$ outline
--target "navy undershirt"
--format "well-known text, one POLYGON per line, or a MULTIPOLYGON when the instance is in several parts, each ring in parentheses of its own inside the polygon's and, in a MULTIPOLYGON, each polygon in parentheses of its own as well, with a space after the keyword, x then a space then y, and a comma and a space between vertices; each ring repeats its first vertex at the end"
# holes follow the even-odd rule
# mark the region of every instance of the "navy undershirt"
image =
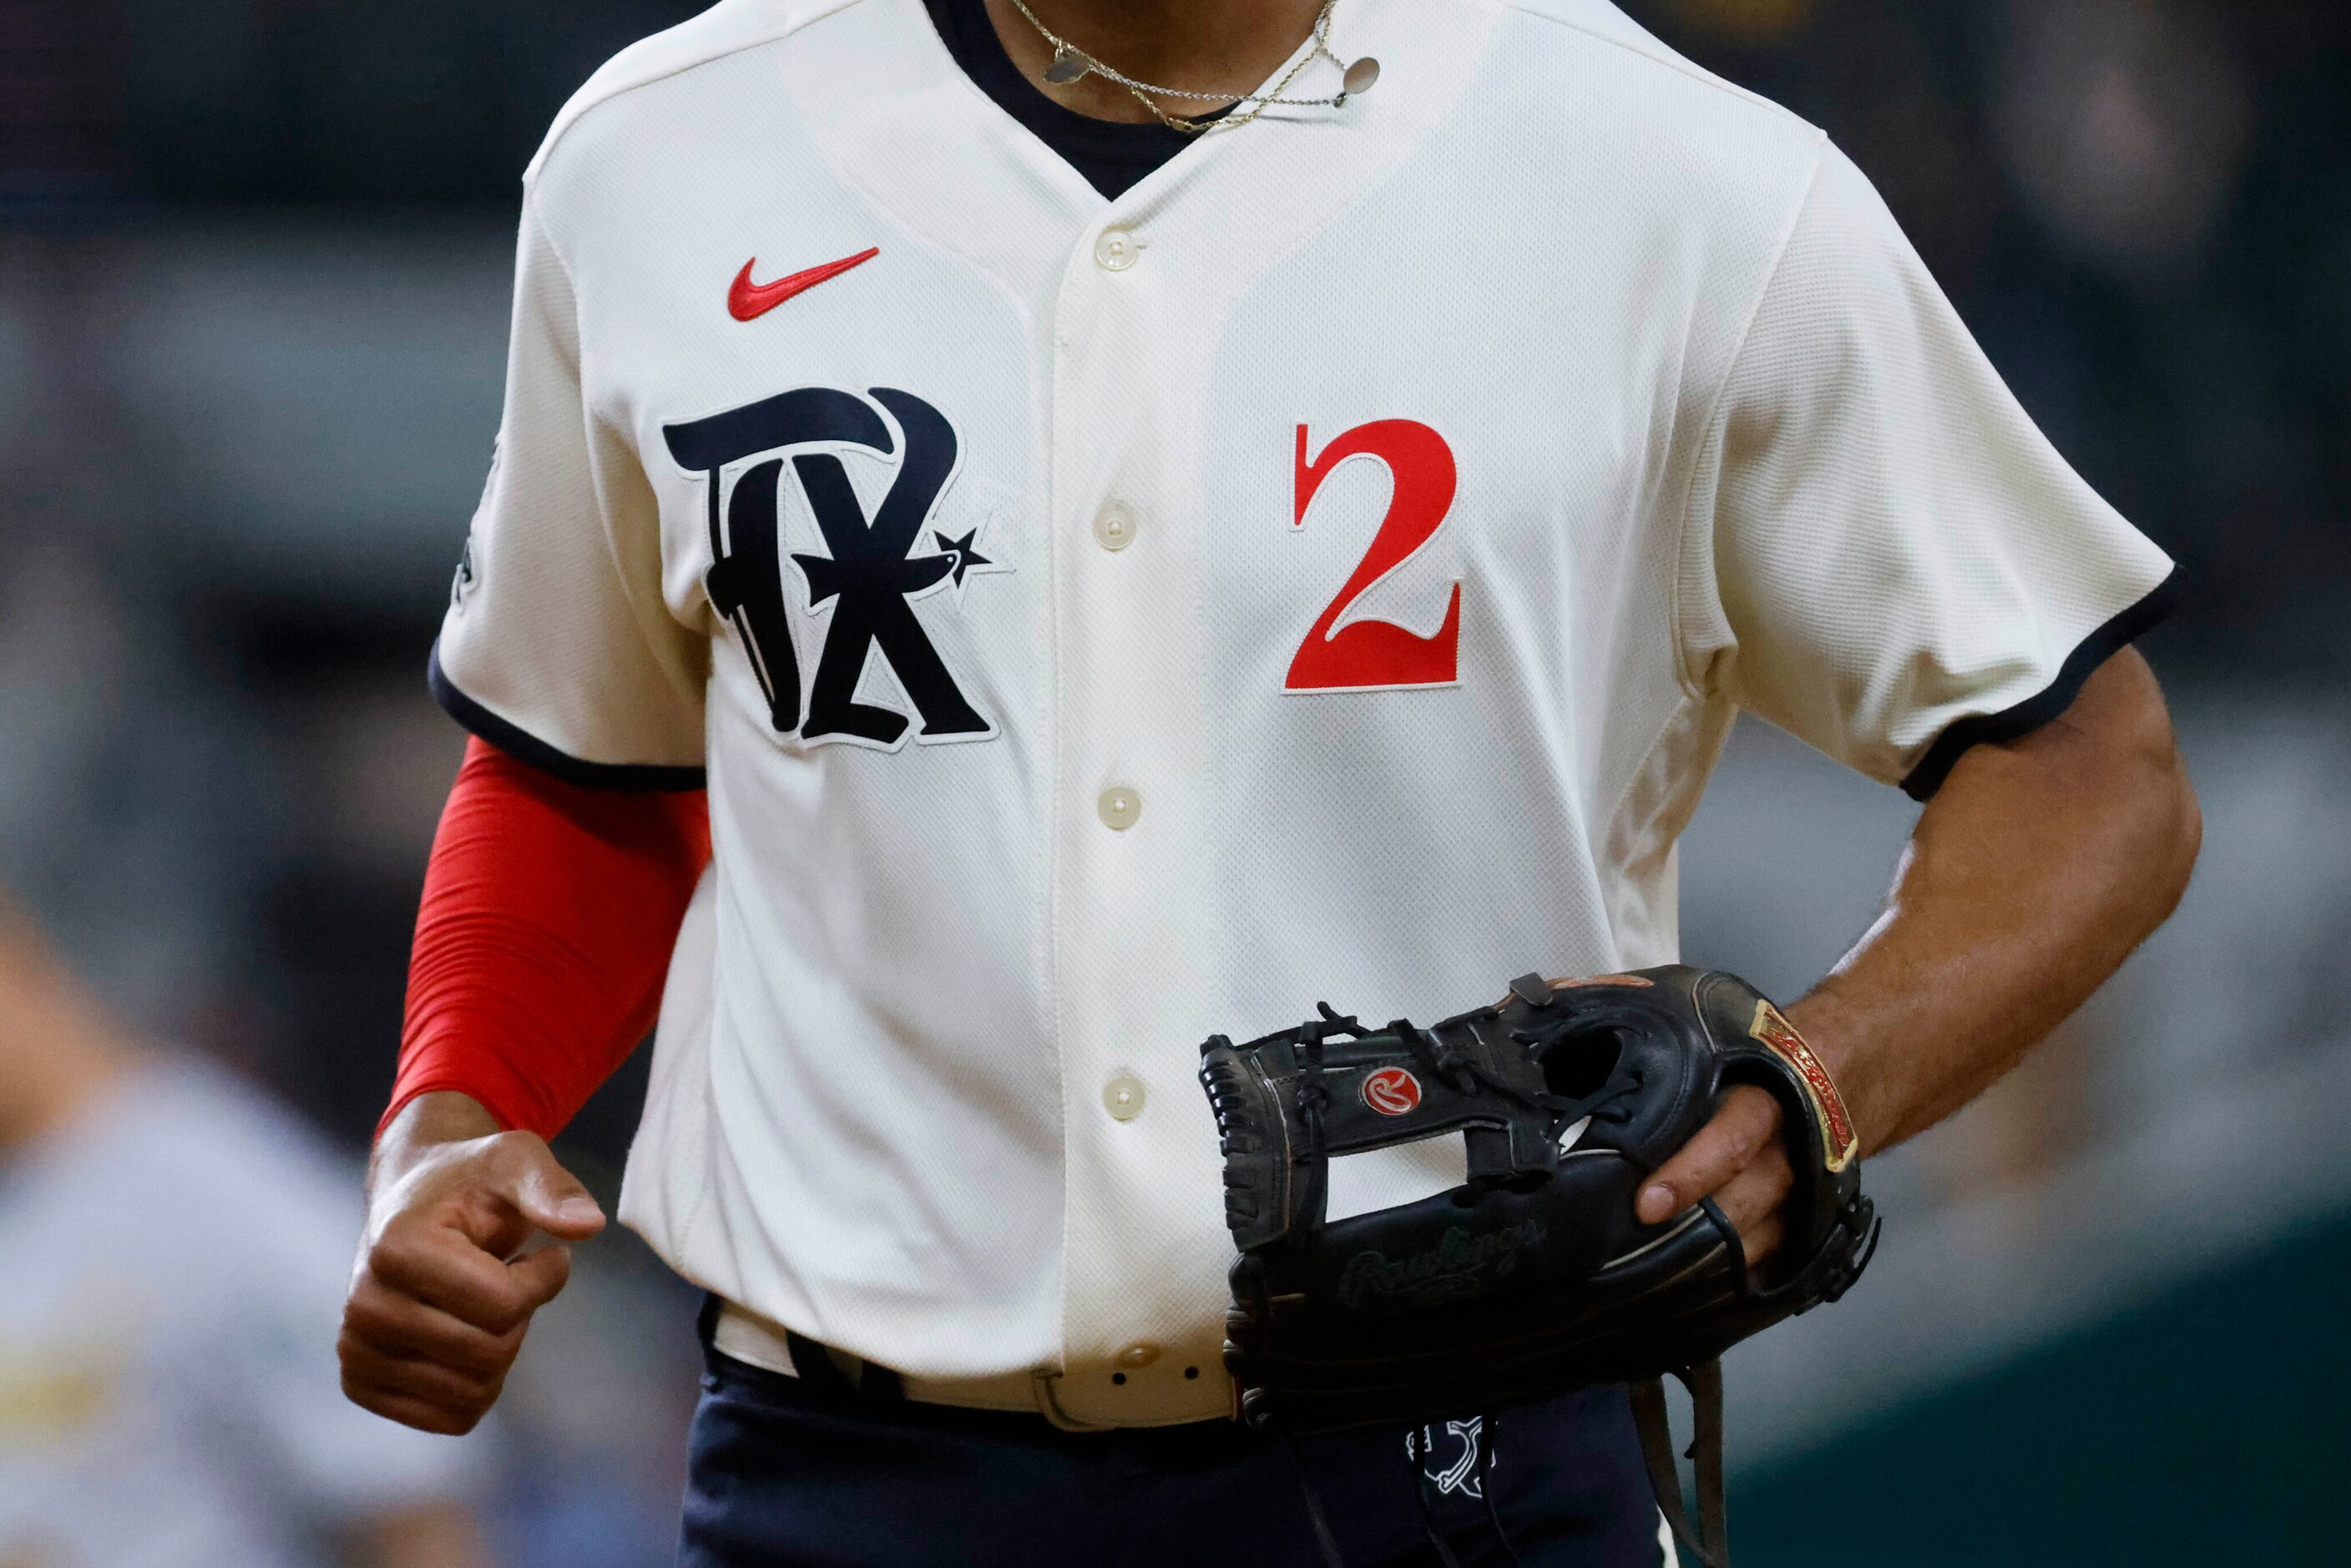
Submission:
POLYGON ((1133 123, 1106 120, 1078 113, 1050 99, 1016 68, 987 16, 984 0, 925 0, 942 39, 959 67, 988 97, 1075 169, 1106 198, 1116 198, 1191 144, 1197 137, 1155 122, 1133 123))

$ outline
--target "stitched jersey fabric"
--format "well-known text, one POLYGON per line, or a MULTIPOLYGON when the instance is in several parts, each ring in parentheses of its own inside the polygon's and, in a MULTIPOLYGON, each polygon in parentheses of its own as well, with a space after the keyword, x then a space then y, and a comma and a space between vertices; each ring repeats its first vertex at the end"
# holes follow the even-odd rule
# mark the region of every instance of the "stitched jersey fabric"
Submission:
MULTIPOLYGON (((1214 1125, 1194 1076, 1200 1040, 1286 1027, 1326 999, 1365 1017, 1428 1019, 1489 999, 1500 976, 1633 968, 1677 958, 1675 848, 1735 715, 1750 710, 1886 784, 1932 785, 1939 742, 2028 718, 2155 612, 2171 564, 2073 474, 1993 373, 1863 175, 1814 129, 1676 58, 1600 0, 1345 0, 1333 44, 1383 62, 1375 92, 1213 133, 1109 200, 958 70, 919 0, 730 0, 608 65, 560 116, 528 177, 503 436, 434 664, 442 701, 485 738, 576 779, 673 789, 707 779, 714 856, 678 940, 622 1214, 687 1277, 800 1333, 924 1377, 1048 1369, 1071 1419, 1134 1426, 1225 1413, 1217 1358, 1228 1259, 1214 1125)), ((1357 1186, 1411 1197, 1459 1154, 1433 1145, 1384 1162, 1357 1186)))

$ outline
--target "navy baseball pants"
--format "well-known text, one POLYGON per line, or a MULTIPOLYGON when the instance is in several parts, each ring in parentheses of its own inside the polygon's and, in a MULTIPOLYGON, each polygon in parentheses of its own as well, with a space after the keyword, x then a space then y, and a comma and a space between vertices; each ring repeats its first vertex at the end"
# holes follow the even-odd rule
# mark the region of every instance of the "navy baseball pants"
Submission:
POLYGON ((1525 1568, 1659 1568, 1659 1520, 1623 1389, 1600 1389, 1510 1412, 1495 1425, 1469 1418, 1427 1430, 1414 1451, 1404 1430, 1359 1432, 1287 1445, 1226 1421, 1078 1435, 1056 1430, 1040 1416, 876 1400, 776 1375, 705 1349, 708 1371, 693 1425, 679 1564, 691 1568, 1324 1568, 1306 1500, 1311 1486, 1348 1568, 1419 1568, 1440 1562, 1426 1531, 1432 1522, 1464 1568, 1512 1563, 1493 1528, 1497 1518, 1525 1568))

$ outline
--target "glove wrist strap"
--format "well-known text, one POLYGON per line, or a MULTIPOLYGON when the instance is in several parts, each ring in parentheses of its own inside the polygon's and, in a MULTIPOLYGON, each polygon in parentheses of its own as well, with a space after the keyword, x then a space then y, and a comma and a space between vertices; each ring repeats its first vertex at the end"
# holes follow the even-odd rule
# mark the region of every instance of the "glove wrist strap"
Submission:
POLYGON ((1698 1516, 1695 1530, 1685 1507, 1679 1469, 1674 1448, 1662 1377, 1631 1384, 1632 1403, 1637 1433, 1659 1507, 1682 1550, 1705 1568, 1728 1568, 1726 1498, 1723 1471, 1723 1389, 1719 1359, 1675 1374, 1690 1392, 1694 1414, 1694 1439, 1689 1452, 1694 1460, 1698 1516))

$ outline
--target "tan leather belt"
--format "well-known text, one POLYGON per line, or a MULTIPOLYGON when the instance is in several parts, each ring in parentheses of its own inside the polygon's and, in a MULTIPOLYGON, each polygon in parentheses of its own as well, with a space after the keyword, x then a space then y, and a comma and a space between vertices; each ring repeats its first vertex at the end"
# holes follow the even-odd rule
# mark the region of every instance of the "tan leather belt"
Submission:
MULTIPOLYGON (((803 1352, 825 1355, 852 1386, 863 1390, 876 1375, 893 1379, 906 1400, 967 1408, 1040 1414, 1059 1428, 1076 1430, 1096 1429, 1071 1420, 1058 1406, 1051 1386, 1057 1375, 1049 1371, 1024 1371, 967 1378, 934 1379, 895 1374, 855 1356, 802 1339, 803 1352)), ((783 1326, 730 1302, 722 1303, 712 1334, 715 1348, 729 1357, 775 1374, 797 1378, 804 1375, 794 1361, 792 1338, 783 1326)))

